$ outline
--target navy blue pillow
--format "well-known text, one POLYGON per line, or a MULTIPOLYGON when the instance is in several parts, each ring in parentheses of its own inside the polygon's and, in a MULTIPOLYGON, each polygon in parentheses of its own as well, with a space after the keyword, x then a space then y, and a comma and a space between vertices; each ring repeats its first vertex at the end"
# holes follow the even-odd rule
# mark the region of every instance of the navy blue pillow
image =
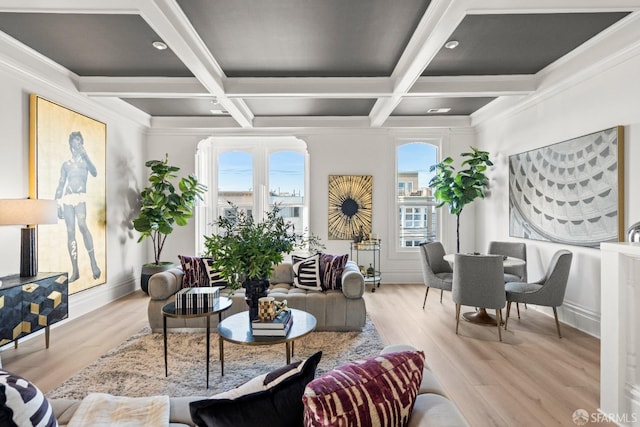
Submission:
POLYGON ((305 387, 315 376, 316 368, 323 352, 317 352, 306 360, 300 372, 290 376, 269 389, 249 394, 233 399, 206 399, 190 403, 190 413, 193 421, 199 427, 299 427, 303 425, 303 415, 304 409, 302 399, 305 387))

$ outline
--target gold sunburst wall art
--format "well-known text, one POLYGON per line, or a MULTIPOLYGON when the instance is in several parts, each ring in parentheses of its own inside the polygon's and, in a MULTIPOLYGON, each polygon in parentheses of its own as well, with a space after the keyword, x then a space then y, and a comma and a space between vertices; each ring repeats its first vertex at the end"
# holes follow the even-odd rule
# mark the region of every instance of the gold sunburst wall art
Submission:
POLYGON ((329 175, 329 189, 328 240, 351 240, 362 231, 366 235, 371 234, 372 220, 372 185, 373 177, 369 175, 329 175))

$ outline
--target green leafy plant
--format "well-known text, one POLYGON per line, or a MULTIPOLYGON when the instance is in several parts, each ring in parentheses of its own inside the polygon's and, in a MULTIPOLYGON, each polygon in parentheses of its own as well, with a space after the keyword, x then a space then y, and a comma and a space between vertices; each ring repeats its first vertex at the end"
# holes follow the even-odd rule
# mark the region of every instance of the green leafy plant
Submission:
POLYGON ((484 198, 488 180, 484 173, 488 167, 493 165, 488 152, 479 150, 474 147, 470 147, 473 151, 461 153, 461 157, 466 159, 460 164, 463 169, 457 172, 453 165, 453 160, 450 156, 429 168, 431 172, 435 171, 435 175, 431 179, 428 186, 432 188, 434 198, 438 203, 438 208, 448 205, 450 213, 456 215, 457 251, 460 252, 460 236, 459 232, 460 222, 460 215, 464 207, 478 198, 484 198))
POLYGON ((212 258, 212 266, 229 282, 231 289, 238 289, 244 280, 267 280, 275 264, 282 263, 285 254, 291 253, 295 248, 307 248, 316 249, 324 247, 317 236, 307 236, 303 233, 297 233, 293 225, 287 222, 279 214, 280 207, 276 205, 267 213, 264 220, 260 222, 256 221, 244 211, 229 202, 231 209, 226 217, 220 217, 215 223, 218 227, 218 233, 205 237, 205 251, 204 255, 212 258))
POLYGON ((174 226, 184 226, 193 215, 193 211, 197 199, 202 199, 201 195, 206 191, 207 187, 199 183, 194 173, 178 180, 177 189, 173 182, 178 178, 176 174, 181 168, 169 165, 167 153, 164 160, 151 160, 146 162, 145 166, 151 169, 148 186, 141 193, 141 206, 139 216, 133 220, 133 228, 141 233, 138 243, 148 237, 153 240, 154 258, 154 264, 159 265, 161 255, 167 236, 173 232, 174 226))

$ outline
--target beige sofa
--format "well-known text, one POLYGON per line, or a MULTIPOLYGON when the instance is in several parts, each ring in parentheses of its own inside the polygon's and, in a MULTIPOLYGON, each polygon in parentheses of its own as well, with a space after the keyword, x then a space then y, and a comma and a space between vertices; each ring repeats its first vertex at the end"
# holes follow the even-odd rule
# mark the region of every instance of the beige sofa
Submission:
MULTIPOLYGON (((291 263, 283 263, 274 267, 270 281, 269 295, 280 301, 287 300, 288 307, 303 310, 314 315, 317 320, 316 331, 342 331, 363 330, 366 318, 366 308, 363 296, 365 289, 364 279, 357 266, 353 261, 348 261, 342 274, 342 290, 330 290, 322 292, 300 289, 293 286, 293 269, 291 263)), ((155 332, 162 332, 163 326, 162 306, 175 299, 175 293, 180 289, 183 276, 181 268, 176 268, 154 274, 149 280, 148 288, 150 299, 148 306, 148 318, 151 329, 155 332)), ((206 328, 205 318, 167 318, 167 328, 206 328)), ((224 312, 225 317, 248 309, 243 288, 235 291, 231 297, 233 301, 231 308, 224 312)), ((211 318, 212 327, 217 326, 217 315, 211 318)), ((225 288, 220 295, 229 296, 229 291, 225 288)))
MULTIPOLYGON (((465 427, 469 425, 453 401, 448 399, 444 390, 425 362, 421 386, 407 427, 465 427)), ((191 419, 189 408, 189 402, 207 398, 202 396, 193 396, 189 397, 170 397, 170 427, 185 427, 194 425, 191 419)), ((67 425, 81 401, 68 399, 51 399, 50 402, 59 424, 62 427, 67 425)), ((381 353, 386 353, 407 350, 413 350, 413 347, 405 345, 386 346, 381 353)))

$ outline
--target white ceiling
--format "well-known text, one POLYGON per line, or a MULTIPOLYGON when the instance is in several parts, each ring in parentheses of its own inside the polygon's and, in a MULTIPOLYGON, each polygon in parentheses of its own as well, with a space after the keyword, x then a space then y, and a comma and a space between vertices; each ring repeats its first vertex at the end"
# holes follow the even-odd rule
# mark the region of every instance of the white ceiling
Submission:
POLYGON ((470 126, 489 105, 532 95, 551 80, 556 84, 639 40, 629 39, 630 29, 637 25, 640 0, 518 0, 195 0, 0 0, 0 41, 51 61, 69 71, 78 90, 90 97, 113 100, 150 117, 150 124, 200 125, 212 128, 259 128, 337 126, 358 127, 447 127, 470 126), (154 40, 163 40, 170 48, 159 52, 150 46, 154 40), (443 49, 444 42, 454 39, 461 43, 455 50, 443 49), (446 113, 429 113, 429 109, 450 108, 446 113))

